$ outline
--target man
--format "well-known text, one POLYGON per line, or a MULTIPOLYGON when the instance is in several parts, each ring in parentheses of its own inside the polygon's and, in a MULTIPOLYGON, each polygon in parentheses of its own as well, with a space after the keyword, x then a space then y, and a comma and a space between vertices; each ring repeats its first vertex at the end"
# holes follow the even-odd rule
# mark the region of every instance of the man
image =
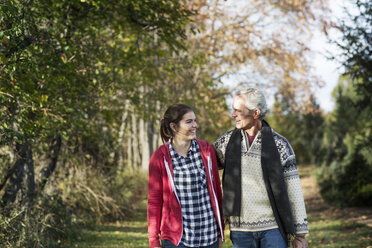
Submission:
POLYGON ((225 133, 215 141, 214 146, 220 163, 220 167, 224 169, 223 179, 223 214, 227 216, 230 227, 230 235, 234 248, 261 247, 261 248, 274 247, 280 248, 289 246, 291 240, 295 248, 309 247, 305 236, 308 231, 308 227, 305 206, 295 159, 295 155, 288 141, 273 130, 263 118, 267 110, 266 99, 259 89, 249 88, 240 91, 235 95, 232 106, 233 110, 232 116, 235 120, 236 128, 225 133))

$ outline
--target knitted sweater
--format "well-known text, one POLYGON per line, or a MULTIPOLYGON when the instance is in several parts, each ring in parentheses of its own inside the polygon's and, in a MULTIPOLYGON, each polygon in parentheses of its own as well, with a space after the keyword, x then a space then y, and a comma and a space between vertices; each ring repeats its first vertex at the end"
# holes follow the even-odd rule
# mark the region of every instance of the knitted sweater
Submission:
MULTIPOLYGON (((230 229, 236 231, 259 231, 277 228, 277 224, 273 214, 268 197, 263 178, 261 166, 261 146, 262 144, 260 131, 256 136, 254 142, 249 146, 248 138, 245 131, 241 131, 242 135, 242 171, 241 180, 242 184, 241 211, 241 216, 229 216, 230 229)), ((273 131, 273 137, 279 152, 284 174, 284 179, 287 187, 294 223, 296 233, 308 233, 308 229, 306 211, 298 172, 295 159, 295 155, 289 143, 284 137, 273 131)), ((220 163, 224 166, 226 148, 233 131, 228 131, 218 138, 214 144, 220 163)))

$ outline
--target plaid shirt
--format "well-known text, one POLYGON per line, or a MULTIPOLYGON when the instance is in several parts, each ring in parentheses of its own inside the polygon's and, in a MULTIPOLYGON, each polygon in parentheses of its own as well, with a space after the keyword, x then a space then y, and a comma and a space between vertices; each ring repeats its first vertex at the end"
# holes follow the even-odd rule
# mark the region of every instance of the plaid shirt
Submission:
POLYGON ((207 179, 198 144, 195 140, 192 140, 190 148, 186 157, 179 155, 172 146, 172 140, 170 140, 169 145, 170 154, 172 159, 174 179, 176 190, 179 197, 182 212, 183 222, 183 233, 181 241, 185 246, 194 247, 207 246, 217 242, 217 237, 218 233, 216 220, 213 211, 207 185, 207 179))

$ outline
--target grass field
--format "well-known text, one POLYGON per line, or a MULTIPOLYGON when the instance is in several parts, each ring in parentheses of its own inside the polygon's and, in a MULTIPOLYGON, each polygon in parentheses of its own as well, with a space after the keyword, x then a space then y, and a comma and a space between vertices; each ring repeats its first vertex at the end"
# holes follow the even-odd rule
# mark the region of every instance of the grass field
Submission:
MULTIPOLYGON (((368 225, 371 218, 372 209, 358 209, 354 208, 348 209, 340 209, 328 206, 320 197, 313 178, 312 179, 311 173, 314 168, 313 166, 307 166, 305 167, 300 167, 301 180, 305 198, 308 215, 310 233, 307 237, 311 248, 321 248, 325 247, 336 248, 372 248, 372 227, 368 225), (361 221, 368 224, 360 223, 361 221)), ((75 242, 68 244, 68 247, 91 248, 95 247, 106 248, 122 247, 125 248, 143 248, 148 247, 146 214, 145 203, 144 208, 140 211, 136 220, 101 225, 93 230, 82 230, 79 239, 75 242)), ((232 244, 229 238, 229 231, 226 227, 226 241, 223 246, 225 248, 231 248, 232 244)))

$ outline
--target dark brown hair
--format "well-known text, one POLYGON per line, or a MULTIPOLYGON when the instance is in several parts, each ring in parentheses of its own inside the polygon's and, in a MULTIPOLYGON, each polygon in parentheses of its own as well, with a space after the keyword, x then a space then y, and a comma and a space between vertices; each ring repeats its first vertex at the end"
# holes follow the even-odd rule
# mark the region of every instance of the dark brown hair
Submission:
POLYGON ((170 106, 169 106, 167 110, 165 112, 160 124, 160 133, 162 140, 164 143, 168 141, 174 134, 170 126, 170 123, 175 123, 177 126, 184 115, 189 112, 193 112, 192 108, 184 104, 174 104, 170 106))

